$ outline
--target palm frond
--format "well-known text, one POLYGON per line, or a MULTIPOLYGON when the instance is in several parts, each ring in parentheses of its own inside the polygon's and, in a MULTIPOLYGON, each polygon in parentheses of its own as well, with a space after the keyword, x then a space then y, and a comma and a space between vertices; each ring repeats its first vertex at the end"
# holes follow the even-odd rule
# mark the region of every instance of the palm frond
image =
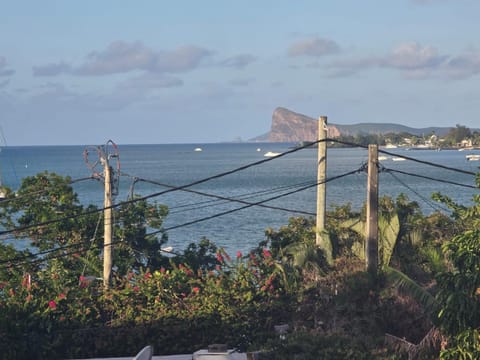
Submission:
POLYGON ((400 271, 396 269, 386 266, 384 269, 385 274, 387 283, 396 288, 400 291, 410 296, 418 302, 423 307, 425 311, 431 315, 438 310, 438 303, 435 298, 435 297, 422 287, 416 282, 400 271))

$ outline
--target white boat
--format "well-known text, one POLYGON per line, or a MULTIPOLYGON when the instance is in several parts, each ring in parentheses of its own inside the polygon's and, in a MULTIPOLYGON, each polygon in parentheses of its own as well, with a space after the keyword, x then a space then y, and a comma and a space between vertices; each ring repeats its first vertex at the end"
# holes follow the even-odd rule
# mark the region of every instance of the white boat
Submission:
POLYGON ((405 161, 406 159, 402 157, 392 157, 392 161, 405 161))
POLYGON ((468 161, 479 161, 480 159, 480 154, 470 154, 465 156, 468 161))
POLYGON ((265 153, 264 156, 267 157, 274 157, 279 155, 282 153, 269 151, 265 153))
POLYGON ((385 147, 387 149, 394 149, 398 148, 398 146, 390 143, 388 144, 386 144, 385 147))
POLYGON ((199 147, 198 147, 194 149, 195 152, 199 152, 203 151, 203 149, 199 147))
POLYGON ((378 160, 381 161, 388 160, 388 157, 386 156, 378 156, 378 160))

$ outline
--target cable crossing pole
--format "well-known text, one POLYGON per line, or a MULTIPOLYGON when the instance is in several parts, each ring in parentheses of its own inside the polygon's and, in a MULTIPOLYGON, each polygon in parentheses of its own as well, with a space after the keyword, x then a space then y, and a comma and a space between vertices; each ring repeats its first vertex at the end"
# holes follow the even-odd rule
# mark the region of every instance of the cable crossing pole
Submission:
POLYGON ((109 289, 110 285, 113 259, 112 260, 113 216, 113 196, 118 195, 120 167, 119 156, 117 145, 110 139, 103 147, 99 146, 95 149, 98 155, 99 160, 93 163, 89 162, 89 153, 88 149, 84 149, 84 159, 87 165, 91 170, 94 178, 103 179, 104 183, 104 236, 103 259, 103 284, 105 289, 109 289), (110 159, 116 159, 116 173, 110 165, 110 159), (103 174, 95 170, 96 166, 100 163, 103 168, 103 174))
POLYGON ((376 276, 378 268, 378 146, 375 144, 370 144, 368 148, 368 176, 367 193, 366 216, 367 223, 366 224, 366 236, 365 251, 366 269, 371 275, 376 276))
POLYGON ((104 168, 104 177, 105 175, 104 184, 104 238, 103 261, 103 284, 105 289, 109 288, 110 284, 112 265, 112 185, 111 174, 112 170, 109 164, 108 157, 104 152, 101 158, 101 162, 104 168))
POLYGON ((324 251, 327 261, 331 263, 332 257, 332 248, 329 236, 328 235, 325 230, 326 208, 326 179, 327 157, 327 146, 326 142, 327 134, 327 116, 320 116, 318 123, 318 141, 317 146, 318 146, 317 169, 317 200, 316 223, 316 245, 324 251))

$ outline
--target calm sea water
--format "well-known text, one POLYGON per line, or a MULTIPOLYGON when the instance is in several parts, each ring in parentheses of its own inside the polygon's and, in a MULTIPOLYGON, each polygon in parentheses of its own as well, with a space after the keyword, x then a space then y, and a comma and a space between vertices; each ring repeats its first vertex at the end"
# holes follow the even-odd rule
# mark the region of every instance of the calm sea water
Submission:
MULTIPOLYGON (((264 204, 285 208, 293 211, 275 210, 254 206, 190 225, 181 225, 245 206, 184 191, 169 192, 150 199, 169 206, 170 213, 165 222, 165 228, 175 228, 168 231, 169 245, 180 251, 189 243, 196 242, 204 236, 233 253, 237 250, 247 251, 264 238, 264 230, 269 227, 276 229, 288 222, 289 217, 300 215, 297 211, 315 213, 316 189, 312 188, 276 199, 264 204)), ((120 181, 119 192, 115 199, 116 203, 127 200, 135 177, 173 186, 183 186, 263 159, 266 151, 281 152, 289 150, 293 144, 273 143, 226 143, 215 144, 119 145, 120 181), (204 151, 193 151, 199 147, 204 151)), ((313 149, 305 149, 247 169, 191 187, 195 191, 254 202, 283 194, 316 182, 317 151, 313 149)), ((1 175, 2 183, 16 190, 23 178, 46 170, 77 179, 88 177, 92 171, 86 164, 83 157, 84 146, 62 146, 16 147, 4 147, 0 153, 1 175)), ((431 192, 440 192, 462 203, 469 203, 477 190, 400 174, 391 175, 383 172, 379 174, 380 195, 396 196, 404 192, 410 199, 419 202, 425 214, 441 208, 431 200, 431 192)), ((327 207, 351 203, 354 209, 360 208, 366 199, 366 173, 362 172, 329 182, 327 186, 327 207)), ((390 157, 381 163, 384 167, 439 179, 473 185, 475 177, 410 161, 393 161, 390 157)), ((363 149, 328 149, 327 162, 327 178, 337 176, 360 168, 368 160, 367 151, 363 149)), ((466 152, 452 151, 409 151, 396 149, 390 151, 418 159, 474 172, 478 171, 479 162, 465 160, 466 152)), ((103 206, 103 184, 92 180, 76 183, 74 187, 82 203, 103 206)), ((166 187, 137 181, 133 188, 135 193, 143 196, 164 191, 166 187)), ((96 152, 91 150, 89 158, 91 162, 98 160, 96 152)), ((116 161, 112 158, 112 165, 116 166, 116 161)))

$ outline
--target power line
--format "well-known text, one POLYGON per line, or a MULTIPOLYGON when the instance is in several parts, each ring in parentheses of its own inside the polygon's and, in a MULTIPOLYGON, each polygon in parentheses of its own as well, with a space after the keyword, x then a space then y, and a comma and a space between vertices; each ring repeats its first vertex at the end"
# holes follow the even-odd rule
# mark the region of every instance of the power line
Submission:
MULTIPOLYGON (((233 202, 240 203, 246 205, 255 205, 257 206, 275 210, 279 210, 289 212, 302 214, 307 215, 315 215, 315 213, 308 212, 301 210, 295 210, 281 207, 265 205, 262 203, 251 203, 240 199, 227 197, 198 191, 190 189, 180 189, 183 191, 200 195, 208 197, 212 197, 219 200, 223 200, 229 202, 233 202)), ((150 180, 143 179, 139 178, 138 180, 144 182, 170 188, 177 188, 174 186, 170 185, 150 180)), ((317 183, 309 184, 307 188, 317 185, 317 183)))
POLYGON ((381 171, 384 171, 390 173, 398 173, 414 177, 422 178, 425 179, 442 183, 454 185, 467 188, 475 189, 479 189, 477 186, 465 184, 447 180, 439 179, 423 175, 408 172, 399 170, 392 169, 384 167, 382 167, 381 171))
POLYGON ((445 211, 449 210, 439 206, 435 206, 433 202, 426 198, 411 187, 397 177, 393 172, 387 171, 388 174, 394 179, 406 188, 416 195, 426 203, 435 211, 440 210, 445 211))
MULTIPOLYGON (((378 152, 388 155, 402 158, 408 160, 427 165, 452 171, 465 174, 470 175, 476 176, 476 173, 469 171, 451 167, 423 160, 416 159, 412 157, 401 155, 394 153, 379 149, 378 152)), ((339 140, 337 139, 326 139, 326 141, 330 141, 354 147, 360 147, 368 150, 368 146, 339 140)))
MULTIPOLYGON (((17 194, 13 197, 1 199, 0 202, 2 204, 14 201, 17 201, 21 199, 45 193, 50 190, 54 186, 50 186, 36 191, 32 191, 32 192, 19 195, 17 194)), ((99 180, 92 176, 88 176, 90 177, 86 177, 70 180, 68 183, 69 185, 88 180, 99 180)))
POLYGON ((40 223, 27 225, 13 229, 0 231, 0 236, 6 234, 27 230, 36 227, 49 225, 55 223, 77 218, 81 216, 85 216, 97 213, 109 208, 114 208, 142 201, 171 192, 180 190, 212 180, 226 176, 267 162, 272 161, 287 155, 306 148, 318 143, 327 140, 319 140, 281 153, 274 157, 268 158, 258 161, 227 171, 205 178, 184 185, 158 192, 114 204, 108 207, 98 208, 94 210, 86 211, 79 215, 70 216, 54 219, 40 223))
MULTIPOLYGON (((289 195, 300 192, 318 185, 318 184, 325 183, 345 177, 356 173, 364 170, 363 166, 362 168, 339 175, 329 178, 322 182, 315 183, 312 185, 308 185, 287 193, 268 198, 254 203, 250 203, 247 205, 234 209, 229 210, 209 216, 202 218, 194 220, 181 224, 173 226, 163 229, 163 231, 168 231, 179 228, 184 227, 215 218, 222 216, 254 206, 258 206, 261 204, 289 195)), ((157 231, 147 234, 149 235, 155 234, 161 231, 157 231)))
MULTIPOLYGON (((260 190, 255 192, 244 193, 239 195, 232 199, 237 200, 235 199, 240 199, 244 200, 250 198, 260 195, 264 195, 279 192, 285 190, 302 186, 313 183, 310 181, 308 182, 303 182, 298 184, 288 185, 268 189, 264 190, 260 190)), ((198 209, 216 205, 220 202, 218 200, 208 200, 204 201, 195 203, 191 203, 169 207, 169 210, 176 209, 188 207, 187 211, 191 209, 198 209)), ((169 211, 170 214, 181 212, 183 210, 178 210, 176 211, 169 211)), ((226 202, 221 202, 222 204, 226 202)))

